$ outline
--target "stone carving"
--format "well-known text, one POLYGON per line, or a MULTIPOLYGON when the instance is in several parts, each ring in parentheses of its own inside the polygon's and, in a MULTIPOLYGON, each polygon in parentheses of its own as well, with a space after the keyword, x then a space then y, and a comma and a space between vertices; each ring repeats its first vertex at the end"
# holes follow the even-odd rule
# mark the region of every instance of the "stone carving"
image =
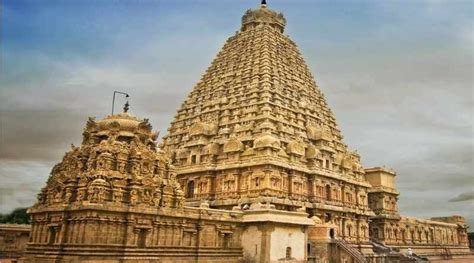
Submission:
POLYGON ((248 9, 242 18, 242 30, 246 30, 250 25, 266 24, 273 25, 277 27, 283 33, 284 28, 286 24, 286 20, 282 13, 277 13, 274 11, 263 6, 261 8, 254 10, 248 9))
POLYGON ((290 154, 301 156, 304 156, 305 154, 305 148, 303 144, 301 142, 293 140, 293 141, 290 142, 287 147, 287 153, 290 154))
MULTIPOLYGON (((56 203, 88 202, 98 204, 113 203, 121 205, 145 205, 150 206, 175 205, 171 202, 161 202, 162 196, 161 188, 169 184, 175 188, 179 188, 172 170, 169 170, 169 160, 164 153, 156 151, 155 134, 152 130, 151 126, 146 119, 142 121, 126 113, 122 113, 97 121, 93 118, 89 118, 83 133, 83 142, 80 147, 72 146, 71 150, 66 153, 62 161, 53 168, 47 184, 38 195, 37 207, 52 205, 56 203), (126 194, 129 198, 125 199, 126 194)), ((183 193, 179 192, 166 193, 172 198, 180 201, 183 193)))
POLYGON ((258 137, 254 142, 254 147, 255 149, 264 148, 270 148, 279 149, 280 147, 280 141, 276 138, 273 136, 269 134, 268 134, 258 137))
POLYGON ((224 144, 224 153, 234 152, 238 152, 243 151, 244 147, 243 143, 239 140, 235 138, 232 138, 224 144))

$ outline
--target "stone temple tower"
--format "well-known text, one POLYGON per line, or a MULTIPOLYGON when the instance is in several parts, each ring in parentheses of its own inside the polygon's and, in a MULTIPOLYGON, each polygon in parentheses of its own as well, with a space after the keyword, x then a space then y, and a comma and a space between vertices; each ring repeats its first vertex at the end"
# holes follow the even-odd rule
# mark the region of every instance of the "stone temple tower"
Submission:
POLYGON ((248 11, 243 15, 241 29, 227 40, 224 46, 201 79, 188 96, 175 116, 161 147, 170 154, 173 163, 177 168, 178 180, 184 189, 188 205, 197 205, 205 200, 212 207, 226 209, 258 203, 265 203, 281 210, 305 210, 312 216, 318 216, 323 222, 333 224, 338 235, 347 240, 362 243, 368 240, 368 217, 375 214, 369 209, 367 195, 370 184, 365 178, 359 155, 346 146, 333 114, 296 45, 284 32, 287 21, 283 15, 272 10, 263 2, 259 8, 248 11))
POLYGON ((435 259, 471 256, 467 241, 467 225, 461 216, 437 217, 429 220, 403 216, 398 213, 397 202, 399 193, 395 185, 395 172, 384 167, 362 168, 359 155, 345 145, 332 113, 296 46, 284 33, 286 21, 283 15, 271 10, 263 0, 261 6, 244 14, 240 31, 228 39, 223 48, 178 111, 160 148, 156 143, 157 136, 147 119, 140 119, 128 113, 128 103, 122 112, 99 120, 89 119, 83 133, 81 146, 74 146, 54 168, 35 205, 28 210, 31 217, 31 231, 24 262, 36 263, 77 262, 184 262, 234 263, 239 262, 271 263, 294 262, 379 262, 383 261, 404 262, 406 250, 435 259))

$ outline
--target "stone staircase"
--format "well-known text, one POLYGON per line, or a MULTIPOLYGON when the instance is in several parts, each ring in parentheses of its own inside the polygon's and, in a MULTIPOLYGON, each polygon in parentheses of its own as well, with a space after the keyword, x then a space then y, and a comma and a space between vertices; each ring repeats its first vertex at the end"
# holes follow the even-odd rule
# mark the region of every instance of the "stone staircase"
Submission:
POLYGON ((374 239, 370 239, 370 243, 372 244, 374 252, 378 254, 395 254, 400 253, 399 251, 387 246, 382 243, 381 243, 374 239))
POLYGON ((396 257, 398 262, 420 262, 418 263, 426 262, 430 262, 425 258, 423 258, 419 256, 414 253, 409 257, 405 255, 402 253, 397 249, 392 248, 381 243, 374 239, 371 239, 370 242, 372 244, 374 252, 379 255, 381 254, 385 255, 390 258, 394 258, 396 257))
POLYGON ((353 258, 354 262, 355 263, 367 263, 367 262, 364 256, 360 251, 355 248, 350 244, 344 240, 342 239, 332 239, 331 242, 332 243, 336 245, 337 247, 338 248, 342 250, 348 254, 353 258))

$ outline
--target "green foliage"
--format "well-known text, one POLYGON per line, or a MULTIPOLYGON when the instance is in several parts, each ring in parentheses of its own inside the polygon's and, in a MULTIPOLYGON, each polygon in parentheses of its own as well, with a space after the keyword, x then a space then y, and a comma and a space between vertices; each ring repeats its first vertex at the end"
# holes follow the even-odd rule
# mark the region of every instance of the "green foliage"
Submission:
POLYGON ((0 214, 0 223, 20 224, 28 224, 29 222, 29 217, 27 213, 26 212, 27 209, 25 208, 18 208, 11 212, 12 213, 6 215, 0 214))

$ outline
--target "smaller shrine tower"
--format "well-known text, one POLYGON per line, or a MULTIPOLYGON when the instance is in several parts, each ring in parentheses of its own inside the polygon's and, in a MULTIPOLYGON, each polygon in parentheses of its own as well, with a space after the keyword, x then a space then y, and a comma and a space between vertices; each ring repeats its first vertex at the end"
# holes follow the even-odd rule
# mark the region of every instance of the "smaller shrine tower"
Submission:
POLYGON ((139 119, 129 114, 127 104, 123 113, 115 114, 98 121, 90 117, 83 133, 83 140, 80 147, 73 146, 65 155, 60 163, 54 166, 45 187, 40 192, 36 203, 28 212, 31 217, 32 230, 26 253, 25 262, 146 262, 161 262, 165 260, 177 259, 181 262, 194 262, 199 258, 207 262, 220 262, 220 253, 224 253, 234 262, 243 256, 240 244, 240 227, 239 212, 214 212, 210 222, 211 214, 200 215, 203 209, 184 207, 184 196, 173 172, 173 168, 164 153, 157 150, 156 142, 157 136, 147 119, 139 119), (199 252, 204 247, 206 252, 199 252), (205 242, 208 238, 213 242, 205 242))

